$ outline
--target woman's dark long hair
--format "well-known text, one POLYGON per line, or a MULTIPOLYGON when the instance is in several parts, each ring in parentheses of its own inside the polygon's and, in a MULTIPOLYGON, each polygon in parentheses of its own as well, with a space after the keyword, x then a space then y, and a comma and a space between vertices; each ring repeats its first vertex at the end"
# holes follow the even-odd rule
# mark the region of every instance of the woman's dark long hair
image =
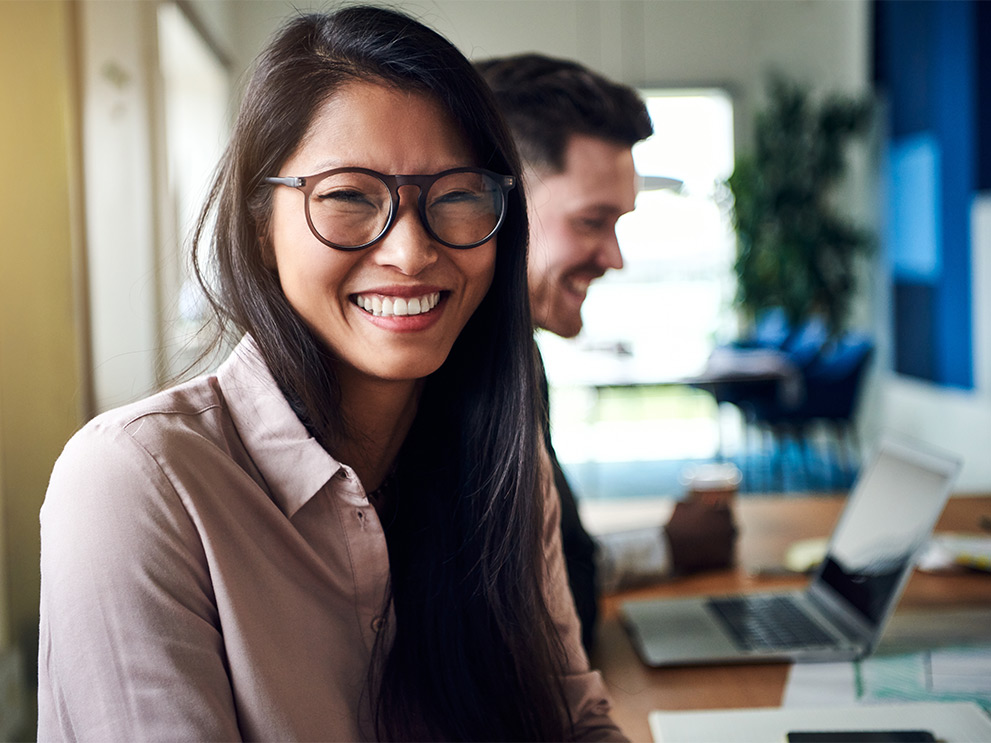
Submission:
MULTIPOLYGON (((541 447, 538 381, 526 284, 526 209, 521 187, 511 191, 507 218, 498 236, 495 274, 491 287, 439 370, 426 379, 417 416, 394 470, 396 515, 387 531, 391 571, 390 596, 396 619, 391 646, 380 640, 368 679, 378 737, 385 739, 562 740, 573 732, 560 681, 564 655, 542 591, 546 562, 542 547, 544 518, 538 453, 541 447)), ((480 166, 518 177, 520 170, 514 146, 486 86, 463 55, 445 39, 408 16, 374 7, 349 7, 329 15, 302 15, 289 21, 258 60, 194 240, 194 265, 222 328, 252 335, 274 376, 315 436, 329 448, 351 432, 341 417, 332 353, 291 308, 263 254, 271 208, 271 189, 263 185, 264 176, 273 175, 301 142, 315 111, 345 84, 371 81, 421 93, 437 99, 461 129, 480 166)))

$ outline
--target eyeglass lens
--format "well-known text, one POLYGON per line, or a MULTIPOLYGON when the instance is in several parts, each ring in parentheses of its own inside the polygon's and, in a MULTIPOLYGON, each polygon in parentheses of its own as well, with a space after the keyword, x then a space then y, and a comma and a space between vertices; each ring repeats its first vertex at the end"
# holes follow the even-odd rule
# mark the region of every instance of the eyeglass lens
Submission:
MULTIPOLYGON (((325 240, 342 247, 362 246, 380 237, 388 225, 393 198, 386 183, 374 176, 366 173, 345 171, 328 175, 315 184, 309 197, 308 210, 313 227, 325 240)), ((497 227, 504 208, 504 192, 492 177, 480 172, 468 171, 447 174, 433 183, 424 198, 424 212, 429 229, 442 241, 457 246, 471 245, 487 239, 497 227)))

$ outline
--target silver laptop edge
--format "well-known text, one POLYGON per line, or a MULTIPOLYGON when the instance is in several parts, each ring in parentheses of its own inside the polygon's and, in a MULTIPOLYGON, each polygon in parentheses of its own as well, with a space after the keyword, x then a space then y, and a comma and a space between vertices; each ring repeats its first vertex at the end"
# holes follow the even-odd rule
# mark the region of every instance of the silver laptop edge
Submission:
MULTIPOLYGON (((810 647, 778 652, 741 650, 728 639, 724 654, 715 646, 711 653, 701 652, 697 658, 691 656, 691 640, 687 640, 684 658, 677 651, 670 658, 652 647, 651 638, 644 636, 643 627, 658 629, 666 613, 675 614, 678 605, 702 602, 711 597, 703 596, 673 600, 641 600, 624 602, 621 608, 621 617, 641 657, 650 665, 678 665, 790 661, 849 660, 866 656, 875 649, 909 579, 917 559, 942 511, 961 466, 959 459, 926 446, 885 435, 881 440, 855 483, 829 541, 826 557, 804 589, 777 592, 763 590, 755 592, 760 595, 784 594, 796 598, 814 619, 839 641, 837 645, 824 648, 810 647), (932 509, 931 520, 920 541, 907 547, 904 553, 897 582, 887 590, 887 601, 873 621, 830 584, 824 575, 828 565, 842 563, 836 556, 837 541, 855 516, 875 469, 879 467, 884 455, 889 455, 906 465, 919 467, 941 478, 941 491, 927 495, 932 509)), ((719 624, 715 618, 711 618, 713 625, 719 624)))
POLYGON ((822 578, 824 565, 818 567, 806 591, 813 603, 824 608, 822 614, 841 625, 844 635, 861 647, 860 657, 870 654, 876 647, 890 618, 896 607, 918 560, 944 507, 962 464, 958 458, 947 453, 937 452, 926 445, 901 439, 889 435, 882 438, 869 460, 869 469, 858 477, 840 517, 832 532, 827 549, 827 557, 833 555, 836 541, 854 512, 857 502, 863 495, 865 483, 869 482, 871 470, 879 464, 883 452, 902 460, 943 476, 942 490, 933 497, 933 515, 921 539, 906 551, 906 564, 882 614, 871 624, 822 578))

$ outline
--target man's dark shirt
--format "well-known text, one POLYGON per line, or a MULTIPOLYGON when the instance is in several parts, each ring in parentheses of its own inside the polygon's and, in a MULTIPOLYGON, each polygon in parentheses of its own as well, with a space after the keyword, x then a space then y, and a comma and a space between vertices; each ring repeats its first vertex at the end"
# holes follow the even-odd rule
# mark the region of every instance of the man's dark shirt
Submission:
POLYGON ((585 530, 581 522, 574 494, 558 461, 551 439, 549 409, 549 392, 546 374, 542 374, 541 390, 544 409, 544 430, 545 442, 553 467, 554 481, 561 500, 561 517, 562 543, 570 587, 582 628, 582 641, 587 653, 591 651, 594 642, 598 609, 597 601, 598 595, 596 579, 595 557, 596 547, 594 540, 585 530))

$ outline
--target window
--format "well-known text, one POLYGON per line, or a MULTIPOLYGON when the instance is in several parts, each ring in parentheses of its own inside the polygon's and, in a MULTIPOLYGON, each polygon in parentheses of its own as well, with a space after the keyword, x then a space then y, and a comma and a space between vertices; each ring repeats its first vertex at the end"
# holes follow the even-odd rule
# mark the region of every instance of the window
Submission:
POLYGON ((626 267, 609 273, 591 286, 583 309, 584 329, 576 339, 564 340, 545 332, 537 334, 551 386, 553 435, 556 452, 583 494, 645 494, 610 484, 602 477, 609 463, 674 461, 714 457, 720 445, 719 413, 707 394, 668 382, 699 372, 716 342, 735 336, 735 314, 730 310, 735 287, 732 269, 736 246, 723 202, 723 182, 733 170, 733 104, 725 90, 642 90, 656 133, 634 148, 634 160, 644 183, 634 212, 621 218, 617 230, 626 267))
POLYGON ((165 382, 183 371, 200 351, 191 342, 206 316, 205 300, 187 265, 188 244, 199 210, 206 199, 211 173, 219 160, 229 134, 228 115, 231 87, 225 65, 177 4, 167 3, 159 6, 158 19, 160 68, 162 80, 167 183, 163 209, 163 249, 160 293, 164 304, 160 318, 165 367, 161 372, 165 382))

